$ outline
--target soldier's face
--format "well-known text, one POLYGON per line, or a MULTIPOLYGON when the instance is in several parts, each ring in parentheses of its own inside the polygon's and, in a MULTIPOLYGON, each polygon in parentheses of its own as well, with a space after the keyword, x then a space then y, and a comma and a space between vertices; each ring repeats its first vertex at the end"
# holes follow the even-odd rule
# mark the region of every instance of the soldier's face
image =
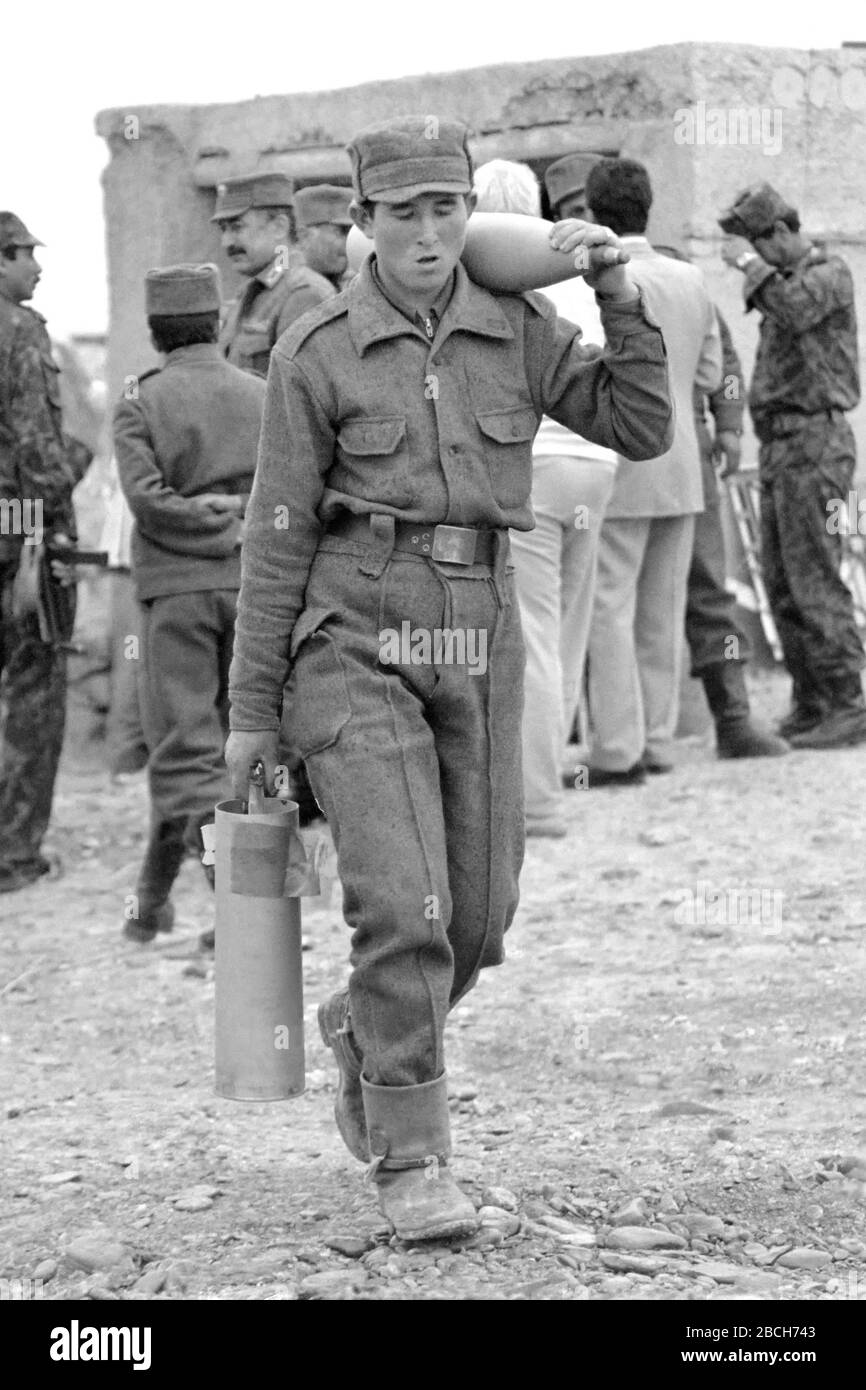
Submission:
POLYGON ((32 298, 41 275, 42 268, 36 260, 32 247, 17 247, 14 260, 8 260, 5 255, 0 255, 0 281, 8 298, 17 303, 22 303, 32 298))
POLYGON ((791 260, 797 258, 792 255, 791 247, 792 243, 792 234, 786 224, 780 221, 775 224, 773 229, 762 236, 752 238, 752 244, 755 249, 768 264, 778 267, 784 267, 791 260))
POLYGON ((262 209, 250 209, 238 217, 219 221, 222 248, 239 273, 248 276, 259 274, 273 263, 279 247, 287 247, 289 231, 288 215, 284 213, 271 213, 262 209))
POLYGON ((475 206, 475 194, 465 195, 430 192, 421 194, 403 204, 374 201, 372 215, 359 208, 358 224, 364 232, 374 240, 378 268, 385 288, 413 302, 429 304, 446 285, 461 255, 465 241, 468 218, 475 206))
POLYGON ((346 242, 348 228, 337 224, 328 223, 313 226, 304 230, 300 237, 300 243, 307 266, 325 277, 335 278, 342 276, 347 267, 346 242))

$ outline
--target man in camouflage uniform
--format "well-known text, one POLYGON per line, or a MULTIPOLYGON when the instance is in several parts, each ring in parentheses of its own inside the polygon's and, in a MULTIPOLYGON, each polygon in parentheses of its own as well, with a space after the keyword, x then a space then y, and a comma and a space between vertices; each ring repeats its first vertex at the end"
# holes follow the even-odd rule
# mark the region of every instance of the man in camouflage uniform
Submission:
POLYGON ((301 315, 335 294, 335 289, 324 276, 309 268, 293 241, 293 183, 285 175, 271 173, 233 179, 219 185, 215 210, 211 220, 219 226, 223 249, 237 271, 247 279, 239 298, 230 305, 220 336, 220 347, 231 364, 266 377, 272 348, 282 333, 301 315))
MULTIPOLYGON (((726 584, 727 564, 715 466, 721 464, 721 479, 739 471, 744 400, 742 367, 726 321, 715 305, 722 347, 723 375, 721 386, 706 395, 697 384, 694 389, 695 420, 701 463, 705 510, 696 517, 693 553, 688 579, 685 627, 691 662, 691 675, 701 680, 715 726, 718 756, 724 759, 780 755, 789 751, 786 742, 753 723, 743 669, 749 654, 748 640, 737 622, 734 599, 726 584)), ((654 249, 681 261, 689 259, 676 249, 658 245, 654 249)))
POLYGON ((752 420, 761 445, 759 459, 762 494, 762 562, 768 595, 793 687, 793 708, 780 730, 796 748, 833 748, 866 741, 866 711, 860 674, 865 659, 849 591, 840 576, 841 540, 829 521, 832 507, 847 499, 856 466, 855 440, 844 414, 859 402, 858 355, 853 283, 848 264, 803 237, 797 212, 766 182, 745 190, 718 221, 729 237, 722 250, 723 259, 744 273, 745 306, 761 311, 760 340, 749 398, 752 420))
POLYGON ((0 892, 12 892, 33 882, 51 868, 39 850, 48 825, 65 724, 66 654, 42 640, 36 612, 16 598, 15 576, 34 554, 27 547, 45 537, 76 536, 72 492, 91 459, 90 451, 62 433, 58 371, 43 317, 24 303, 32 297, 42 271, 32 252, 40 243, 11 211, 0 213, 0 569, 0 892))

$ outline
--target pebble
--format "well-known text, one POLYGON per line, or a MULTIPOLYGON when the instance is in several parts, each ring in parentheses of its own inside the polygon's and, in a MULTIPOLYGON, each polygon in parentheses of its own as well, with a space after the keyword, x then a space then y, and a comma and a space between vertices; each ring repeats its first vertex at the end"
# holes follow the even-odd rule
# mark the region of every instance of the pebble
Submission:
POLYGON ((734 1142, 736 1139, 736 1133, 732 1126, 719 1125, 710 1127, 708 1131, 708 1136, 711 1141, 721 1141, 734 1142))
POLYGON ((845 1156, 840 1159, 837 1166, 839 1172, 848 1177, 862 1181, 866 1180, 866 1156, 859 1155, 845 1156))
POLYGON ((337 1235, 325 1239, 324 1245, 338 1253, 353 1259, 358 1259, 373 1248, 373 1240, 362 1236, 346 1235, 337 1235))
POLYGON ((866 1245, 863 1241, 852 1238, 842 1238, 839 1243, 848 1253, 860 1258, 866 1256, 866 1245))
POLYGON ((670 1117, 686 1115, 700 1115, 715 1114, 719 1112, 713 1108, 691 1100, 675 1100, 664 1103, 657 1112, 658 1117, 670 1117))
POLYGON ((102 1285, 96 1284, 92 1284, 88 1288, 85 1296, 89 1299, 95 1301, 120 1301, 120 1295, 116 1292, 109 1289, 102 1285))
POLYGON ((782 1255, 776 1263, 784 1268, 818 1270, 822 1269, 831 1263, 831 1257, 828 1252, 810 1247, 797 1247, 782 1255))
POLYGON ((298 1293, 299 1299, 332 1299, 341 1295, 350 1295, 363 1287, 368 1281, 368 1277, 360 1268, 351 1270, 323 1271, 308 1275, 300 1283, 298 1293))
POLYGON ((44 1184, 51 1185, 59 1185, 67 1183, 76 1183, 82 1181, 82 1175, 80 1171, 74 1170, 68 1170, 46 1175, 39 1180, 44 1184))
POLYGON ((378 1270, 387 1262, 390 1257, 391 1252, 389 1246, 381 1245, 368 1252, 362 1257, 361 1262, 366 1269, 374 1271, 378 1270))
POLYGON ((606 1240, 607 1247, 623 1250, 648 1250, 664 1248, 682 1249, 687 1247, 687 1241, 682 1237, 664 1229, 632 1226, 613 1228, 606 1240))
POLYGON ((622 1295, 627 1295, 633 1288, 631 1281, 627 1275, 612 1275, 602 1279, 598 1286, 601 1292, 607 1295, 616 1297, 622 1295))
POLYGON ((482 1207, 488 1206, 502 1209, 509 1212, 516 1212, 519 1208, 519 1201, 515 1194, 510 1190, 504 1187, 490 1186, 482 1190, 481 1199, 482 1207))
POLYGON ((611 1218, 613 1226, 633 1226, 641 1224, 648 1217, 649 1211, 646 1201, 641 1197, 636 1197, 618 1209, 611 1218))
POLYGON ((141 1276, 132 1287, 132 1292, 151 1296, 161 1291, 166 1282, 166 1270, 161 1268, 153 1268, 141 1276))
POLYGON ((686 1212, 681 1218, 687 1227, 690 1237, 702 1239, 713 1236, 722 1236, 725 1231, 725 1224, 719 1216, 702 1213, 690 1213, 686 1212))
POLYGON ((178 1211, 192 1212, 196 1212, 208 1210, 212 1208, 214 1204, 212 1199, 202 1194, 200 1195, 181 1196, 173 1200, 174 1209, 178 1211))
POLYGON ((693 1265, 684 1271, 695 1277, 708 1277, 719 1283, 731 1284, 736 1283, 743 1273, 740 1266, 718 1262, 701 1262, 693 1265))
POLYGON ((58 1264, 56 1260, 48 1258, 38 1263, 33 1272, 34 1278, 40 1280, 44 1283, 48 1282, 56 1275, 58 1268, 58 1264))
POLYGON ((482 1226, 498 1230, 505 1237, 516 1234, 520 1228, 520 1218, 513 1212, 492 1204, 482 1206, 478 1213, 482 1226))
POLYGON ((656 1257, 601 1252, 600 1259, 605 1268, 620 1273, 630 1272, 638 1274, 653 1276, 670 1267, 666 1260, 656 1257))
POLYGON ((769 1252, 767 1247, 763 1244, 759 1242, 747 1242, 743 1248, 743 1254, 749 1259, 759 1259, 766 1256, 769 1252))
POLYGON ((65 1252, 66 1262, 74 1268, 82 1269, 87 1272, 132 1266, 131 1257, 127 1247, 109 1237, 93 1234, 76 1237, 70 1243, 65 1252))

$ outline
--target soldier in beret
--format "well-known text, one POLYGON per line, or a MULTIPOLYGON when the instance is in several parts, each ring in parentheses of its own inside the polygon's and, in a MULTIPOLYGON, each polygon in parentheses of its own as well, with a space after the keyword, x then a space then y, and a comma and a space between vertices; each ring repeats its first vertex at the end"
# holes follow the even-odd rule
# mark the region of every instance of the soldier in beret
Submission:
POLYGON ((230 307, 220 335, 220 346, 230 363, 267 377, 270 352, 279 337, 298 317, 334 294, 334 288, 324 276, 309 268, 293 241, 293 183, 284 174, 270 173, 231 179, 218 186, 216 207, 211 221, 219 227, 223 249, 237 271, 247 280, 239 297, 230 307))
POLYGON ((353 224, 349 209, 352 198, 351 190, 336 185, 320 184, 304 188, 295 193, 294 208, 299 248, 308 267, 328 280, 338 292, 342 288, 347 269, 346 240, 349 229, 353 224))
POLYGON ((15 891, 35 881, 52 867, 39 850, 50 818, 54 784, 64 736, 66 693, 66 652, 43 640, 35 609, 24 601, 16 581, 43 538, 74 540, 76 534, 72 492, 91 460, 91 451, 62 431, 59 378, 43 316, 28 306, 42 273, 33 248, 42 245, 13 212, 0 211, 0 714, 0 892, 15 891))
MULTIPOLYGON (((153 345, 163 356, 163 367, 144 373, 116 407, 113 438, 121 484, 136 523, 132 543, 132 570, 142 611, 142 646, 139 690, 143 727, 149 751, 148 774, 151 803, 151 832, 123 933, 131 940, 145 942, 171 927, 174 913, 169 894, 186 852, 201 849, 201 825, 213 819, 214 804, 228 794, 222 752, 227 724, 226 683, 233 642, 244 512, 252 483, 265 389, 263 380, 226 362, 217 344, 220 304, 219 274, 214 265, 181 265, 148 271, 145 280, 146 309, 153 345)), ((212 933, 203 934, 203 945, 212 945, 212 933)))
POLYGON ((834 748, 866 741, 866 712, 860 672, 865 660, 850 593, 841 576, 842 541, 831 515, 848 497, 856 466, 855 439, 845 415, 860 398, 854 289, 850 269, 842 258, 812 244, 802 233, 798 214, 768 182, 747 188, 718 220, 727 237, 721 253, 725 262, 743 272, 745 308, 761 313, 759 346, 748 401, 760 448, 762 566, 769 600, 793 686, 792 710, 779 729, 795 748, 834 748))
POLYGON ((586 245, 609 348, 590 350, 540 295, 490 294, 470 280, 460 261, 474 199, 467 128, 456 120, 423 115, 392 120, 365 130, 351 142, 355 222, 373 238, 374 250, 348 288, 297 323, 274 348, 247 536, 230 691, 232 732, 225 751, 235 787, 244 791, 252 762, 262 759, 272 785, 283 689, 288 673, 287 723, 333 831, 352 945, 350 985, 319 1008, 320 1028, 340 1070, 335 1116, 348 1148, 371 1167, 382 1209, 401 1240, 461 1237, 477 1229, 477 1214, 452 1176, 444 1028, 449 1009, 474 986, 481 968, 502 963, 504 934, 514 915, 523 850, 521 739, 523 649, 508 547, 508 528, 530 529, 531 444, 542 412, 631 457, 655 457, 670 440, 671 413, 664 345, 626 274, 616 237, 606 228, 567 223, 550 234, 567 254, 586 245))

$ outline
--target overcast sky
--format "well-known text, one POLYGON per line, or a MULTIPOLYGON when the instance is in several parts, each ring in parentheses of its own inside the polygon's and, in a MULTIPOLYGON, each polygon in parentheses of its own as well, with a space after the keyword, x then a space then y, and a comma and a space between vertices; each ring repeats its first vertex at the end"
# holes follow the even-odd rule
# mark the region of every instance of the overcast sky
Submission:
POLYGON ((354 85, 362 82, 504 62, 609 53, 686 41, 737 42, 808 49, 837 48, 843 40, 866 39, 866 18, 858 24, 851 0, 823 0, 820 5, 777 8, 747 0, 661 5, 631 0, 599 4, 580 2, 477 4, 470 0, 381 0, 366 4, 334 0, 204 4, 197 0, 89 1, 31 6, 8 0, 0 29, 2 72, 0 79, 0 208, 16 211, 46 246, 38 255, 45 272, 32 304, 47 317, 53 334, 105 329, 107 308, 100 172, 106 161, 106 145, 94 134, 94 116, 99 109, 166 102, 203 103, 354 85))

